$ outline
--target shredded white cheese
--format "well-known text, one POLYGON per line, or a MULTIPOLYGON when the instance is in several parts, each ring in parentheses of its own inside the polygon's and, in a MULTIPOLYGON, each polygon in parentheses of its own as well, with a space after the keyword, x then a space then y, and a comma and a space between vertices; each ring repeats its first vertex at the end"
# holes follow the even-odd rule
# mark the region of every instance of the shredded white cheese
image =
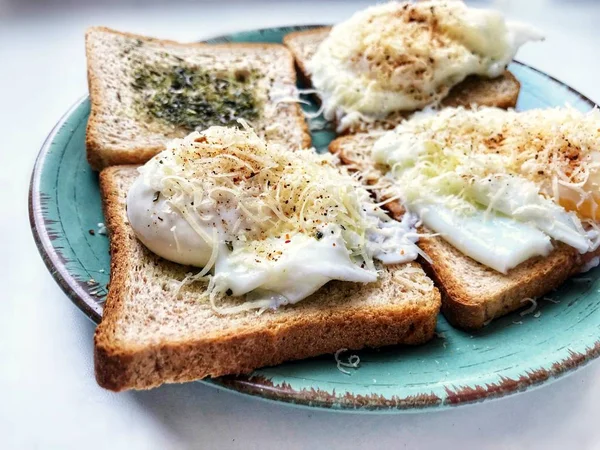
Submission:
POLYGON ((583 266, 580 273, 585 273, 599 266, 600 264, 600 257, 594 257, 583 266))
POLYGON ((202 267, 200 272, 186 276, 179 284, 176 294, 185 286, 196 281, 209 281, 210 300, 215 312, 231 314, 254 309, 263 310, 301 301, 331 279, 359 282, 374 282, 378 276, 375 259, 384 264, 397 264, 415 259, 419 252, 416 242, 419 237, 414 231, 415 217, 407 213, 401 222, 393 220, 374 202, 358 177, 339 167, 335 156, 318 154, 312 150, 293 150, 265 143, 245 122, 241 121, 242 129, 215 127, 172 141, 166 149, 139 169, 140 175, 128 197, 130 222, 142 242, 154 252, 172 261, 202 267), (216 301, 229 290, 234 297, 246 295, 246 302, 232 307, 218 306, 216 301))
POLYGON ((530 40, 539 40, 543 37, 538 31, 526 25, 507 22, 499 11, 469 8, 462 1, 441 1, 399 2, 394 1, 370 7, 357 13, 346 21, 334 26, 307 65, 313 84, 321 96, 327 119, 337 118, 340 131, 350 128, 359 121, 368 122, 383 118, 392 112, 414 110, 439 101, 445 97, 452 87, 471 74, 495 77, 501 74, 520 46, 530 40))
POLYGON ((97 224, 98 228, 97 233, 101 235, 106 235, 107 233, 107 229, 104 223, 99 223, 97 224))
POLYGON ((401 124, 394 130, 381 136, 373 147, 373 157, 377 163, 387 165, 389 169, 387 188, 383 188, 383 197, 399 198, 409 204, 415 200, 424 203, 438 201, 442 195, 445 207, 468 216, 484 205, 486 216, 494 210, 526 223, 532 222, 543 232, 578 249, 582 254, 600 247, 600 112, 596 110, 585 113, 569 108, 560 108, 520 112, 491 108, 468 110, 461 108, 447 108, 435 114, 416 117, 401 124))
POLYGON ((339 371, 347 375, 351 375, 351 372, 343 368, 345 367, 350 368, 354 368, 354 369, 358 368, 360 363, 360 359, 358 355, 352 355, 348 358, 348 362, 345 362, 340 359, 340 354, 347 351, 349 349, 343 348, 335 352, 334 357, 339 371))
POLYGON ((532 298, 525 298, 521 300, 521 303, 527 302, 531 302, 533 304, 528 308, 519 313, 521 317, 533 313, 537 308, 538 305, 536 299, 532 298))
MULTIPOLYGON (((180 211, 193 228, 209 243, 212 239, 197 223, 196 214, 208 218, 224 206, 238 211, 241 221, 238 225, 239 234, 231 239, 261 240, 267 236, 283 235, 300 231, 307 234, 316 233, 323 222, 338 222, 344 224, 346 230, 355 232, 360 238, 356 243, 348 240, 349 250, 353 251, 365 244, 365 234, 370 225, 369 220, 363 212, 363 203, 369 199, 369 193, 342 169, 335 167, 335 158, 327 155, 318 155, 311 150, 292 152, 282 149, 268 150, 264 142, 249 129, 233 131, 225 128, 214 127, 201 134, 194 133, 182 140, 174 140, 169 149, 140 170, 147 182, 168 198, 170 205, 180 211)), ((223 224, 228 232, 229 223, 223 224)))

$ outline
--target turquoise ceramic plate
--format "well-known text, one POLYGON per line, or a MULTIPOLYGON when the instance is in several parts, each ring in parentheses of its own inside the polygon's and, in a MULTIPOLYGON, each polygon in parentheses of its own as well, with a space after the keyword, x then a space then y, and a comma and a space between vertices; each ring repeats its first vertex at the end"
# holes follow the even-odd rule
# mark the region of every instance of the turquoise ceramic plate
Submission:
MULTIPOLYGON (((415 348, 395 347, 374 351, 360 351, 361 366, 346 375, 338 370, 331 355, 258 370, 250 377, 228 377, 204 382, 237 391, 270 399, 311 406, 347 410, 408 411, 443 408, 516 393, 553 380, 582 365, 600 353, 600 271, 596 270, 569 282, 551 296, 555 302, 541 301, 538 313, 521 317, 517 312, 494 322, 477 333, 467 333, 454 329, 440 316, 437 329, 438 335, 431 343, 415 348)), ((85 131, 90 105, 86 96, 78 102, 59 122, 43 146, 33 173, 30 196, 31 226, 41 253, 51 273, 74 303, 93 321, 100 321, 109 275, 108 238, 98 233, 99 224, 103 221, 97 174, 91 171, 85 159, 85 131)), ((592 102, 553 78, 520 63, 513 63, 510 68, 523 85, 517 108, 525 109, 569 104, 584 111, 595 106, 592 102)), ((214 40, 280 42, 283 34, 299 28, 278 28, 236 34, 214 40)), ((314 135, 317 146, 323 149, 332 135, 326 131, 314 135)))

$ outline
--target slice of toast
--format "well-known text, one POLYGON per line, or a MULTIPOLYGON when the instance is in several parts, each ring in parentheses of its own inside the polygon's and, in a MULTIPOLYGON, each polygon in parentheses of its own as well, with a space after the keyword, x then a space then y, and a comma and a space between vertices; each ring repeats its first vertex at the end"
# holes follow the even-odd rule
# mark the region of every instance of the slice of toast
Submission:
POLYGON ((310 146, 310 135, 299 103, 278 101, 295 93, 296 77, 293 57, 284 45, 270 44, 241 44, 235 43, 212 45, 199 43, 185 44, 124 33, 96 26, 86 32, 86 49, 91 111, 87 129, 86 145, 89 163, 95 169, 118 164, 142 164, 164 148, 167 141, 177 137, 183 137, 193 130, 147 114, 148 108, 143 99, 148 93, 135 90, 136 70, 142 64, 152 68, 157 66, 182 67, 218 74, 224 73, 247 74, 251 73, 256 77, 248 82, 256 99, 258 116, 249 120, 259 135, 270 140, 294 148, 310 146))
MULTIPOLYGON (((485 106, 495 106, 503 108, 515 107, 520 89, 520 83, 509 71, 505 71, 501 76, 493 79, 476 76, 470 76, 453 88, 445 99, 441 101, 441 106, 461 106, 468 107, 472 105, 485 106)), ((298 68, 306 82, 310 85, 310 75, 307 64, 317 50, 319 45, 327 36, 332 27, 323 27, 310 30, 294 32, 285 36, 283 41, 293 54, 298 68)), ((411 113, 409 112, 398 112, 390 114, 385 120, 378 120, 371 123, 362 121, 345 132, 357 132, 378 129, 389 129, 394 127, 411 113)))
MULTIPOLYGON (((504 275, 477 262, 459 251, 440 237, 420 238, 418 244, 430 258, 432 263, 422 262, 426 271, 434 280, 442 295, 442 312, 449 322, 458 327, 466 329, 476 329, 482 327, 492 320, 531 304, 523 299, 540 297, 561 285, 566 279, 581 271, 584 265, 594 257, 600 255, 600 250, 582 255, 572 247, 558 242, 554 242, 555 250, 548 256, 529 259, 504 275)), ((341 137, 333 141, 329 148, 331 152, 339 155, 343 163, 348 164, 365 174, 366 182, 373 184, 379 181, 384 169, 375 165, 370 157, 370 151, 376 139, 381 135, 380 131, 341 137)), ((383 205, 398 221, 405 212, 398 200, 383 205)), ((423 234, 430 230, 422 229, 423 234)))
MULTIPOLYGON (((111 281, 103 318, 95 333, 95 370, 98 383, 105 388, 117 391, 128 389, 147 389, 165 383, 190 381, 210 376, 250 373, 255 368, 334 352, 341 348, 356 349, 397 344, 421 344, 433 337, 440 304, 440 294, 417 263, 389 266, 382 270, 380 281, 368 284, 333 281, 301 302, 261 314, 251 311, 235 315, 221 316, 214 313, 207 298, 206 284, 202 282, 187 285, 177 294, 178 284, 188 272, 199 270, 166 261, 147 250, 136 238, 128 222, 125 207, 128 189, 138 174, 134 166, 117 166, 101 171, 100 180, 104 211, 111 244, 111 281)), ((241 302, 239 298, 224 297, 216 302, 229 306, 241 302)))

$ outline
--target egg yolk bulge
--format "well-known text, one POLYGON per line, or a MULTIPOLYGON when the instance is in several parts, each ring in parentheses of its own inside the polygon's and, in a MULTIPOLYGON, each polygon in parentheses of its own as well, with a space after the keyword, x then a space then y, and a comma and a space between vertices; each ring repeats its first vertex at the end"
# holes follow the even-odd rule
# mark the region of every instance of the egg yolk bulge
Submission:
POLYGON ((387 165, 394 182, 388 194, 400 197, 428 225, 440 233, 443 227, 458 246, 464 245, 465 253, 473 252, 478 255, 475 259, 503 272, 532 256, 548 254, 551 247, 548 237, 568 244, 584 253, 598 247, 598 207, 600 200, 598 185, 600 173, 600 115, 596 110, 586 114, 570 109, 554 109, 519 112, 490 108, 472 110, 449 108, 434 114, 422 114, 404 122, 378 140, 372 151, 376 162, 387 165), (485 256, 495 250, 484 242, 480 244, 471 242, 488 232, 490 241, 501 235, 505 229, 506 238, 495 247, 498 252, 504 246, 507 253, 517 255, 519 234, 531 244, 530 253, 522 253, 497 265, 503 258, 485 256), (464 217, 470 217, 471 227, 468 223, 458 224, 464 217), (512 235, 516 242, 508 244, 512 235), (510 227, 520 227, 519 233, 510 227))
POLYGON ((383 117, 392 112, 418 109, 445 97, 451 88, 472 73, 492 77, 500 76, 520 45, 529 40, 541 40, 539 32, 525 25, 506 23, 500 12, 469 8, 460 1, 424 1, 415 3, 393 2, 372 7, 358 13, 347 21, 335 26, 308 64, 314 86, 323 96, 326 116, 333 116, 335 108, 340 107, 347 113, 357 112, 365 115, 383 117))
POLYGON ((331 279, 360 282, 374 282, 378 277, 375 259, 384 264, 401 263, 415 259, 419 251, 415 244, 417 237, 413 227, 415 219, 407 215, 403 222, 392 221, 373 201, 358 179, 335 165, 335 158, 330 155, 318 155, 312 150, 291 151, 276 145, 268 145, 247 126, 243 129, 215 127, 172 142, 167 149, 140 168, 140 175, 130 190, 127 201, 129 220, 138 238, 153 252, 174 262, 203 267, 195 279, 210 276, 212 290, 222 293, 230 290, 234 297, 252 293, 253 307, 273 307, 302 300, 331 279))
POLYGON ((581 159, 585 162, 589 162, 592 168, 586 170, 582 168, 581 161, 575 161, 567 159, 565 166, 567 166, 567 172, 561 173, 561 177, 557 182, 559 186, 553 185, 553 189, 556 189, 555 195, 562 206, 569 211, 574 211, 580 216, 597 222, 600 221, 600 169, 600 152, 594 152, 586 158, 581 159), (581 181, 570 181, 574 179, 581 181))

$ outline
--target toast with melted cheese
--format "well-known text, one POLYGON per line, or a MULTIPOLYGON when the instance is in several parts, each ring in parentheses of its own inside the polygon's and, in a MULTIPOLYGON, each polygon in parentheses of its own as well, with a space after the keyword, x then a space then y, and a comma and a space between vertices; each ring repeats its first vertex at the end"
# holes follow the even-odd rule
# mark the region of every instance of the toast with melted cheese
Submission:
MULTIPOLYGON (((582 255, 574 248, 559 242, 553 242, 554 250, 548 255, 531 258, 503 274, 483 265, 462 253, 441 237, 425 237, 420 238, 418 244, 431 261, 420 260, 429 276, 431 276, 442 295, 442 312, 451 324, 460 328, 469 329, 481 328, 492 320, 529 305, 524 299, 540 297, 558 287, 568 278, 582 271, 592 260, 600 255, 600 249, 582 255)), ((329 150, 340 157, 341 161, 363 174, 365 182, 379 185, 374 194, 382 201, 386 199, 385 191, 390 182, 382 178, 387 168, 376 165, 371 158, 371 150, 375 142, 384 132, 378 131, 339 137, 330 144, 329 150)), ((400 202, 396 200, 388 203, 384 206, 395 219, 401 219, 405 211, 400 202)), ((421 232, 427 235, 431 231, 421 227, 421 232)))
MULTIPOLYGON (((501 76, 491 79, 478 76, 470 76, 452 88, 446 98, 442 99, 441 106, 462 106, 469 107, 473 105, 484 106, 494 106, 504 108, 510 108, 516 106, 521 84, 510 71, 505 71, 501 76)), ((292 53, 302 77, 306 83, 310 84, 311 75, 307 64, 313 56, 321 43, 328 35, 331 27, 321 27, 310 30, 293 32, 284 37, 284 43, 292 53)), ((344 134, 381 129, 391 129, 411 114, 411 112, 394 112, 382 120, 370 121, 360 120, 348 130, 344 134)))
MULTIPOLYGON (((167 261, 149 251, 136 237, 128 221, 126 210, 126 196, 138 173, 135 166, 115 166, 103 170, 99 176, 105 219, 110 239, 111 263, 111 279, 102 321, 95 332, 94 353, 96 379, 102 387, 115 391, 131 389, 148 389, 166 383, 173 383, 232 374, 248 374, 257 368, 334 352, 342 348, 357 350, 362 348, 401 344, 412 345, 424 343, 433 337, 440 304, 440 294, 417 262, 383 267, 379 280, 373 283, 330 282, 301 302, 258 314, 254 310, 232 315, 217 315, 209 302, 206 282, 195 282, 177 290, 180 283, 193 268, 167 261)), ((217 301, 225 307, 239 305, 244 299, 225 295, 217 301)))

